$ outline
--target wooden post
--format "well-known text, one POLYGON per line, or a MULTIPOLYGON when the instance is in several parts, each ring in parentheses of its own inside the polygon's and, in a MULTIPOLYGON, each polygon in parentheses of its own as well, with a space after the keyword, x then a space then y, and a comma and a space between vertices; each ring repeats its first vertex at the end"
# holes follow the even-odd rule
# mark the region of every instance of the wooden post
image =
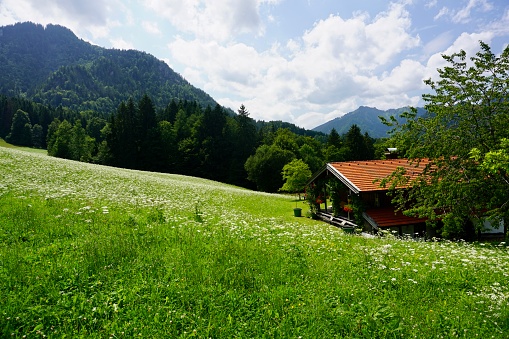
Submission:
POLYGON ((327 197, 326 186, 324 186, 324 198, 325 210, 326 214, 328 212, 327 205, 327 197))

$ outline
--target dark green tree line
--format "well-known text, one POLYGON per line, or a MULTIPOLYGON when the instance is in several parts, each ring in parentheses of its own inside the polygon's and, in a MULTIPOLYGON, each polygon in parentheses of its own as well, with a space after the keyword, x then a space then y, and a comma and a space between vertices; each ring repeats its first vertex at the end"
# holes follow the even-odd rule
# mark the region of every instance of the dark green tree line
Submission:
POLYGON ((276 192, 284 185, 283 176, 276 174, 282 172, 285 165, 294 160, 299 159, 303 161, 313 173, 328 162, 341 161, 363 160, 374 159, 374 139, 370 138, 368 134, 362 135, 358 127, 354 124, 346 135, 341 136, 333 129, 324 145, 316 138, 296 134, 285 128, 262 134, 262 144, 253 155, 249 157, 245 165, 249 180, 253 181, 259 190, 271 192, 276 192))
POLYGON ((8 127, 4 127, 4 137, 15 144, 47 148, 49 155, 75 160, 85 161, 126 168, 183 174, 197 176, 245 187, 274 192, 283 186, 282 168, 292 160, 301 159, 312 172, 319 169, 328 161, 354 160, 361 153, 366 160, 370 155, 360 150, 366 150, 372 139, 360 134, 360 130, 355 125, 347 135, 340 136, 334 131, 327 137, 306 134, 299 129, 280 128, 288 124, 278 122, 263 124, 253 120, 245 106, 241 105, 236 114, 232 114, 218 105, 202 108, 196 101, 172 100, 165 108, 157 111, 149 95, 145 95, 136 103, 132 98, 120 104, 115 112, 108 119, 92 110, 76 112, 60 106, 56 108, 46 107, 29 101, 0 99, 0 107, 5 112, 0 116, 3 122, 6 116, 10 116, 8 127), (10 112, 15 108, 20 111, 10 112), (357 147, 353 152, 350 147, 357 147))

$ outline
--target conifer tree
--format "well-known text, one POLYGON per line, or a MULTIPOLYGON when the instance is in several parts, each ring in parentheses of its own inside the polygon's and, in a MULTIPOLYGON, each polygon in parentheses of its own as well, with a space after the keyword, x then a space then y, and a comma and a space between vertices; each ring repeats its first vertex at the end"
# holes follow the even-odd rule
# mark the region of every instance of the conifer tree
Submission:
POLYGON ((6 136, 6 141, 13 144, 23 146, 32 146, 32 127, 28 113, 20 109, 18 109, 14 115, 13 118, 10 133, 6 136))

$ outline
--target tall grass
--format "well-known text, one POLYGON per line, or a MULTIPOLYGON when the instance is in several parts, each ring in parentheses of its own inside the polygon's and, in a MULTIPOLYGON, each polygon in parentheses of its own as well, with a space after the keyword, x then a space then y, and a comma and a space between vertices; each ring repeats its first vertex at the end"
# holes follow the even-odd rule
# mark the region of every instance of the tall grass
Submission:
POLYGON ((293 218, 293 197, 258 193, 197 178, 117 169, 68 161, 6 148, 0 149, 0 337, 59 337, 114 338, 125 337, 272 338, 276 337, 303 338, 507 338, 509 325, 508 297, 509 253, 505 246, 442 242, 420 242, 346 235, 336 228, 304 218, 293 218))

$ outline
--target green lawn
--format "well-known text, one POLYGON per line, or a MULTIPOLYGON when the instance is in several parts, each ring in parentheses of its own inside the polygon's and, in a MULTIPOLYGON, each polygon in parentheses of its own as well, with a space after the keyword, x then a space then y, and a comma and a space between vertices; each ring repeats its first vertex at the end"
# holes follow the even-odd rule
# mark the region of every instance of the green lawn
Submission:
MULTIPOLYGON (((259 193, 202 179, 174 175, 125 170, 69 161, 0 146, 0 337, 97 338, 145 337, 154 338, 300 338, 509 338, 509 253, 504 245, 497 246, 439 241, 427 242, 345 235, 338 229, 317 221, 293 216, 295 197, 259 193)), ((297 206, 308 209, 302 201, 297 206)))

